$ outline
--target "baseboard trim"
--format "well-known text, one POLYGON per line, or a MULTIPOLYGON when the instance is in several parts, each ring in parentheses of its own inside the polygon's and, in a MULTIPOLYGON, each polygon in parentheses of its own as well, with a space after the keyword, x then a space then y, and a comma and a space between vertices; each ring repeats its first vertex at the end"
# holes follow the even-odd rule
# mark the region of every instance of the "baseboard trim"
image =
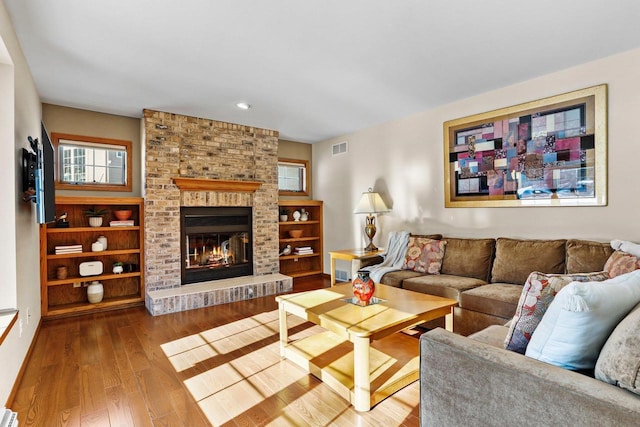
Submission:
POLYGON ((12 388, 11 392, 8 397, 5 407, 10 408, 13 404, 14 400, 16 396, 19 385, 21 383, 28 361, 29 361, 35 347, 35 344, 39 336, 40 330, 42 323, 42 317, 38 323, 37 327, 27 353, 22 363, 22 364, 12 388))

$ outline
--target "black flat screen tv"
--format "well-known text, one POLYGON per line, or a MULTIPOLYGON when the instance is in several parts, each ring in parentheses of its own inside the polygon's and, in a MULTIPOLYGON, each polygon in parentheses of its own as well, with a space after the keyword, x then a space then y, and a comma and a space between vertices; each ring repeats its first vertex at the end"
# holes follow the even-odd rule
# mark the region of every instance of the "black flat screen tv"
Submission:
MULTIPOLYGON (((41 144, 37 138, 35 140, 30 137, 28 138, 35 153, 36 162, 34 174, 26 173, 25 177, 32 176, 34 186, 35 194, 32 200, 36 203, 37 217, 37 222, 41 224, 54 222, 56 218, 55 211, 55 170, 54 149, 45 127, 41 122, 41 144)), ((23 167, 29 163, 27 161, 23 167)))

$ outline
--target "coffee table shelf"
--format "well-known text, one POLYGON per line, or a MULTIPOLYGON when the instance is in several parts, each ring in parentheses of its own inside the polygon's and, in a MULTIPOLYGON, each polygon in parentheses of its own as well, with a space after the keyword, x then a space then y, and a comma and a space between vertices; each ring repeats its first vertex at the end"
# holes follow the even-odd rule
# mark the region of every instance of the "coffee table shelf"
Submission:
MULTIPOLYGON (((326 331, 321 333, 298 340, 288 345, 285 349, 285 357, 304 369, 327 384, 343 398, 350 402, 355 402, 354 368, 353 363, 354 354, 353 345, 346 339, 340 337, 330 331, 326 331)), ((419 351, 416 338, 397 333, 394 342, 402 341, 403 351, 399 357, 395 357, 375 348, 375 341, 370 350, 369 375, 371 383, 370 396, 370 408, 398 390, 410 384, 419 378, 419 351)))
POLYGON ((417 339, 398 332, 427 321, 442 317, 447 317, 447 328, 452 330, 452 308, 458 304, 456 300, 423 294, 383 285, 376 285, 375 297, 386 300, 378 304, 362 307, 343 301, 352 295, 351 283, 323 289, 275 297, 279 305, 280 348, 281 356, 293 362, 324 382, 352 404, 357 411, 366 411, 379 402, 417 379, 419 375, 419 348, 417 339), (289 342, 287 320, 290 314, 312 322, 321 327, 321 332, 289 342))

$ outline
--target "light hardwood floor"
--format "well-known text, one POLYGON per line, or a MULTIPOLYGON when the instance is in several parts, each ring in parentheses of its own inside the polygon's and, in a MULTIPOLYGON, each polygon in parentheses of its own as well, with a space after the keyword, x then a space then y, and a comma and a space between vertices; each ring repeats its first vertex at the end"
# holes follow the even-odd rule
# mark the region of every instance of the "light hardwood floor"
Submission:
MULTIPOLYGON (((349 404, 321 382, 279 356, 277 303, 272 296, 157 317, 150 316, 142 307, 44 322, 11 409, 18 411, 20 426, 362 426, 419 426, 419 390, 418 381, 401 390, 366 413, 358 413, 349 404)), ((312 333, 317 326, 291 318, 289 322, 291 339, 312 333)), ((325 278, 295 280, 294 292, 329 286, 329 280, 325 278)))

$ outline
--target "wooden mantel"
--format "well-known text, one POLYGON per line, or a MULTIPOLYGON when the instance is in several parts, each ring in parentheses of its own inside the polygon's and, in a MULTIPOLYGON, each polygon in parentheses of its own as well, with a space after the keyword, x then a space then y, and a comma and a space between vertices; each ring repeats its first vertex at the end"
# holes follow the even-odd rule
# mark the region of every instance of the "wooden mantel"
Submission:
POLYGON ((255 181, 222 180, 213 179, 193 178, 173 177, 172 179, 178 188, 183 191, 210 191, 233 192, 242 192, 253 193, 259 188, 262 183, 255 181))

